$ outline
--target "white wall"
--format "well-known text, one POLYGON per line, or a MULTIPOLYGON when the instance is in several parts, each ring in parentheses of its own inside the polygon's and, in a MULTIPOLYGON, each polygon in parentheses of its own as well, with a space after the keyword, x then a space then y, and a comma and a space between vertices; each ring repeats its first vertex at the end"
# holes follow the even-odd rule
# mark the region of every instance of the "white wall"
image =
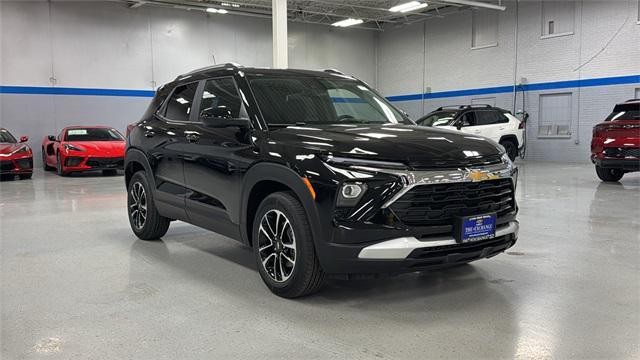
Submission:
MULTIPOLYGON (((235 62, 247 66, 271 67, 272 55, 271 19, 225 15, 208 14, 204 12, 143 6, 132 10, 122 3, 101 1, 21 1, 0 1, 0 85, 112 89, 154 89, 185 72, 216 63, 235 62)), ((55 134, 64 126, 74 124, 108 124, 123 130, 127 124, 137 121, 151 99, 143 97, 0 94, 0 126, 10 129, 15 135, 30 135, 32 148, 39 149, 40 140, 47 134, 55 134)), ((375 33, 370 31, 291 23, 289 27, 289 63, 291 67, 316 69, 337 68, 354 75, 375 86, 375 33)))
MULTIPOLYGON (((632 75, 640 75, 640 29, 637 0, 593 0, 577 1, 575 6, 573 35, 542 39, 541 1, 519 0, 517 13, 515 1, 502 1, 507 10, 498 14, 498 46, 479 49, 471 49, 472 29, 470 11, 464 11, 408 27, 387 29, 380 35, 378 52, 379 60, 379 75, 378 88, 387 96, 412 94, 484 88, 514 85, 514 79, 526 78, 528 84, 632 75), (518 19, 517 34, 517 70, 515 45, 516 15, 518 19)), ((588 161, 591 128, 608 114, 615 103, 633 97, 638 84, 537 91, 525 93, 526 109, 531 116, 527 129, 529 136, 528 154, 529 159, 581 162, 588 161), (537 139, 538 98, 541 93, 573 92, 572 135, 569 139, 537 139)), ((454 104, 469 104, 474 98, 495 97, 496 105, 511 110, 513 106, 513 96, 510 92, 471 96, 461 96, 397 102, 396 104, 417 118, 439 106, 454 104)), ((518 93, 517 108, 522 108, 522 96, 518 93)))

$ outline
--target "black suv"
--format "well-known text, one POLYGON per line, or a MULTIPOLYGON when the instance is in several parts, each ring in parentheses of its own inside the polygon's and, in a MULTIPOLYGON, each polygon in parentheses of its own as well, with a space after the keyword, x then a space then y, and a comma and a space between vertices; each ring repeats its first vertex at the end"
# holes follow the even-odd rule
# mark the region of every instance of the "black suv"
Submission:
POLYGON ((227 64, 190 72, 161 87, 140 122, 128 126, 125 168, 130 224, 136 236, 147 241, 164 236, 171 220, 180 220, 220 233, 253 247, 261 277, 272 292, 285 297, 297 297, 317 291, 328 275, 346 278, 426 270, 454 265, 491 257, 514 245, 517 239, 515 190, 517 170, 499 145, 488 139, 435 128, 419 127, 366 84, 336 71, 270 70, 227 64))

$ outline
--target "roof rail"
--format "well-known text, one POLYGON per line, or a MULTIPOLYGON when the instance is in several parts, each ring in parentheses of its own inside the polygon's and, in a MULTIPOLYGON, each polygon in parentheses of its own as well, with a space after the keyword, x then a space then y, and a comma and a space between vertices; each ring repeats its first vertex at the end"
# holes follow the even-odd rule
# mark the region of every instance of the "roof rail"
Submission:
POLYGON ((437 111, 441 111, 448 108, 451 109, 459 109, 480 108, 493 108, 494 106, 487 104, 472 104, 470 105, 449 105, 440 107, 435 110, 437 111))
POLYGON ((190 71, 190 72, 179 75, 175 80, 180 80, 188 77, 196 73, 198 73, 204 71, 219 69, 228 68, 236 69, 238 68, 242 68, 243 66, 239 64, 229 62, 231 63, 216 64, 211 66, 200 68, 190 71))
POLYGON ((640 98, 633 98, 635 99, 630 99, 625 102, 631 102, 640 101, 640 98))
POLYGON ((322 71, 329 73, 337 74, 342 75, 344 75, 344 73, 336 69, 325 69, 322 71))

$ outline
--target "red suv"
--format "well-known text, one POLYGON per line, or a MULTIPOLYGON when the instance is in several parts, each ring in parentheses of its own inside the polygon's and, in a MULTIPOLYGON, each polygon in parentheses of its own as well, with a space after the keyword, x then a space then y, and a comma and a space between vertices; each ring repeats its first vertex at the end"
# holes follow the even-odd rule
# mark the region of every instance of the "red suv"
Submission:
POLYGON ((593 128, 593 136, 591 144, 591 160, 595 164, 598 177, 604 181, 618 181, 623 177, 624 173, 636 171, 640 171, 640 99, 634 99, 616 105, 613 111, 604 121, 593 128))

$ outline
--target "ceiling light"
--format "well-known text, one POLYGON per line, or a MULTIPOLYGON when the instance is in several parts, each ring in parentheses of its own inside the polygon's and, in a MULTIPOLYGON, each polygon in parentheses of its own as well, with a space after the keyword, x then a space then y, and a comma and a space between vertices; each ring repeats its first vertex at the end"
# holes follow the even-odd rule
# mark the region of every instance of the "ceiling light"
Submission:
POLYGON ((363 23, 363 20, 361 19, 357 19, 350 18, 343 20, 333 23, 332 26, 341 27, 346 27, 363 23))
POLYGON ((206 12, 211 13, 215 13, 224 14, 228 13, 228 11, 224 9, 210 8, 206 8, 206 12))
POLYGON ((423 3, 418 1, 409 1, 411 2, 404 3, 390 8, 389 11, 394 12, 408 12, 413 11, 427 7, 428 5, 427 3, 423 3))

